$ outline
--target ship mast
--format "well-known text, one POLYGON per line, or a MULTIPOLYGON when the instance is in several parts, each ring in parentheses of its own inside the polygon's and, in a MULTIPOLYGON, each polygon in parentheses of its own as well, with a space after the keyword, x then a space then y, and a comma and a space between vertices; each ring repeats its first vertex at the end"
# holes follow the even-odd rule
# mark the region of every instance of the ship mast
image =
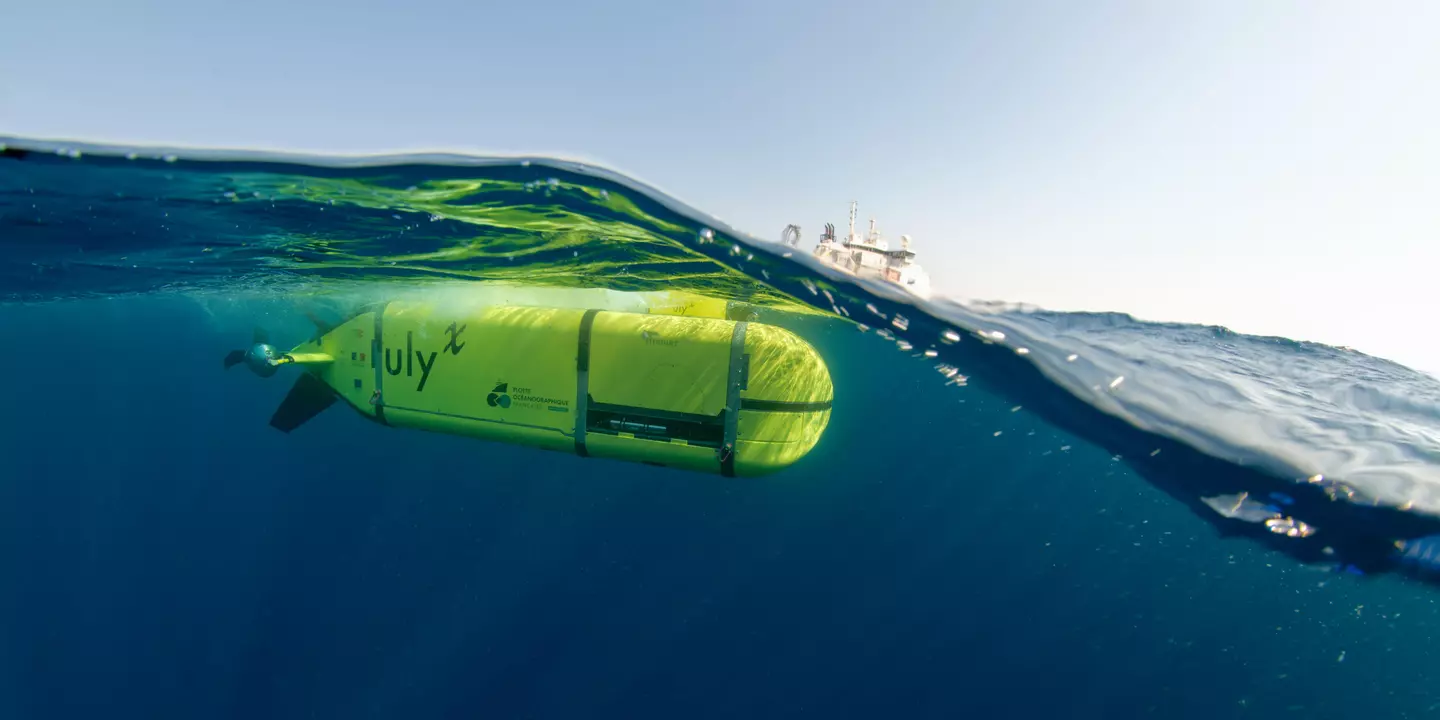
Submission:
POLYGON ((853 201, 850 203, 849 222, 849 233, 847 238, 847 242, 854 242, 857 238, 855 231, 855 222, 857 217, 858 205, 858 201, 853 201))

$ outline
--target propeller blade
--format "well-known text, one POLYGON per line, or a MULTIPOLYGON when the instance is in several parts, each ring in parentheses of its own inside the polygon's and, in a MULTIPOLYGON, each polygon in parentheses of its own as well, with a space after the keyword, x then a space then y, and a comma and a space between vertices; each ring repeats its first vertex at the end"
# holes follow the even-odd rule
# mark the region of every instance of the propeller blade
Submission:
POLYGON ((231 350, 226 356, 224 360, 224 368, 227 370, 236 365, 243 363, 246 355, 246 351, 240 350, 231 350))

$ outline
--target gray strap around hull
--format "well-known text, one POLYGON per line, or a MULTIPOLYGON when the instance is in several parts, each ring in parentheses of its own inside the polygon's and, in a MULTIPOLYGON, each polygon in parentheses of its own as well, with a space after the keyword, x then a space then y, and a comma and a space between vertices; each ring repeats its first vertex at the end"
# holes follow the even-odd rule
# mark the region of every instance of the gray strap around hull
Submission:
POLYGON ((382 365, 381 355, 383 351, 383 323, 384 315, 388 302, 375 311, 373 334, 371 346, 371 362, 374 369, 374 398, 375 418, 383 424, 387 424, 384 413, 383 382, 384 371, 382 365))
POLYGON ((579 341, 577 351, 577 392, 574 437, 575 450, 576 454, 583 457, 588 456, 586 445, 586 432, 588 421, 588 372, 590 360, 591 340, 594 320, 600 309, 588 309, 582 318, 579 330, 579 341))
POLYGON ((741 409, 740 392, 748 386, 748 357, 744 352, 747 322, 737 322, 732 333, 726 388, 723 441, 719 453, 722 476, 733 478, 738 430, 738 416, 741 409))

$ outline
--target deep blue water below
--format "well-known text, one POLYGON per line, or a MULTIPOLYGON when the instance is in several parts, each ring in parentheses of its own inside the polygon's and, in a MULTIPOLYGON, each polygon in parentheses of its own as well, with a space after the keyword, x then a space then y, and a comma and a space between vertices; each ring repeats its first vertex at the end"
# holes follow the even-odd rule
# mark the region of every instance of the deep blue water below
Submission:
POLYGON ((1431 678, 1437 610, 1432 589, 1398 577, 1365 578, 1308 568, 1247 541, 1218 539, 1212 527, 1100 450, 1053 430, 978 388, 940 394, 925 364, 895 362, 893 345, 838 323, 806 320, 802 329, 831 363, 837 391, 833 424, 802 470, 765 479, 726 479, 380 427, 336 407, 288 437, 264 425, 286 386, 219 371, 218 359, 248 327, 237 307, 176 298, 137 298, 6 308, 0 373, 12 379, 0 441, 8 477, 0 489, 0 659, 0 716, 17 718, 642 717, 1424 717, 1440 700, 1431 678))

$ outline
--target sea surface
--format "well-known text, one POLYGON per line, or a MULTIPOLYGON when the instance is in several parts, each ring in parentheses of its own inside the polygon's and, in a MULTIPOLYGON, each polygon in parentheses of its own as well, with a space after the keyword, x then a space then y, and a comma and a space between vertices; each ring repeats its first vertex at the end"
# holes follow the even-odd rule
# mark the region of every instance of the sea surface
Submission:
POLYGON ((759 240, 629 177, 564 159, 430 155, 355 157, 121 147, 0 137, 0 377, 6 378, 0 442, 0 710, 1 718, 1055 718, 1440 718, 1435 638, 1440 622, 1440 383, 1429 376, 1353 350, 1192 325, 1140 322, 1122 313, 1058 313, 1014 305, 925 300, 821 266, 802 249, 759 240), (745 303, 815 346, 836 387, 829 426, 809 456, 771 477, 731 478, 380 426, 339 404, 288 435, 266 425, 290 382, 221 367, 227 352, 248 347, 257 326, 287 349, 315 333, 310 315, 336 321, 377 299, 599 290, 627 293, 677 289, 745 303))

